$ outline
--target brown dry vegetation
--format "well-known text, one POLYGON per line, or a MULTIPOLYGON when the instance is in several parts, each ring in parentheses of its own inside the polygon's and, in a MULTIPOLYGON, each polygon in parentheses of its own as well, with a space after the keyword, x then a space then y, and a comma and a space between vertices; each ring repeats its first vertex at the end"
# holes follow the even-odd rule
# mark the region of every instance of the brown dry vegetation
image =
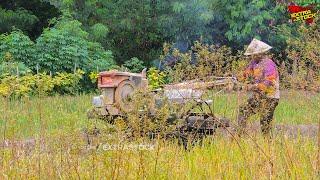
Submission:
MULTIPOLYGON (((205 140, 202 145, 196 145, 187 151, 177 144, 176 140, 163 141, 163 139, 153 140, 143 137, 128 141, 124 139, 123 133, 116 126, 112 126, 100 121, 88 121, 84 112, 90 107, 90 96, 85 95, 73 97, 45 97, 40 100, 36 98, 21 100, 12 100, 7 104, 1 100, 1 118, 6 122, 6 140, 4 140, 4 124, 2 124, 1 170, 1 178, 38 178, 89 179, 105 177, 115 179, 132 178, 171 179, 183 179, 224 178, 228 179, 241 178, 299 178, 313 179, 317 177, 318 170, 317 161, 317 144, 315 138, 309 138, 299 135, 294 138, 277 133, 272 141, 267 141, 258 133, 249 133, 249 136, 241 139, 234 139, 228 132, 205 140), (88 145, 87 137, 84 133, 84 128, 93 129, 96 125, 102 133, 98 136, 90 135, 90 144, 88 145), (138 145, 150 145, 150 149, 139 149, 138 145)), ((304 124, 317 123, 319 116, 319 96, 294 92, 283 93, 283 99, 278 108, 275 117, 275 123, 290 124, 301 124, 297 126, 280 125, 275 127, 288 128, 290 133, 296 132, 296 128, 290 129, 304 124)), ((214 106, 217 114, 224 115, 234 120, 233 115, 236 111, 237 95, 223 93, 216 97, 214 106)), ((308 134, 311 126, 307 125, 308 134)))

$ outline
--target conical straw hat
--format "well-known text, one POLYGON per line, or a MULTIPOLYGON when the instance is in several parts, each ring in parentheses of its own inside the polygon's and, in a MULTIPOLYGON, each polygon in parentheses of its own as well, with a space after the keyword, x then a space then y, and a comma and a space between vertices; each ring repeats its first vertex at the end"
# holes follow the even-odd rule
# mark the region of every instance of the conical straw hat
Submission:
POLYGON ((261 41, 254 38, 249 45, 245 53, 243 54, 246 55, 250 55, 262 53, 267 51, 271 49, 272 47, 265 43, 261 41))

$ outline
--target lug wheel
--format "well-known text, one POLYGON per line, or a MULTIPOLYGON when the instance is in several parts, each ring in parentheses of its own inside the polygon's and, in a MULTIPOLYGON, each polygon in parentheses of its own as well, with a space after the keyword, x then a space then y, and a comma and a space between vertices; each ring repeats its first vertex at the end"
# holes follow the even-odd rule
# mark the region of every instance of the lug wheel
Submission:
POLYGON ((124 81, 122 81, 118 86, 115 92, 115 101, 118 107, 124 112, 128 112, 132 110, 132 104, 129 102, 131 101, 130 97, 134 92, 135 88, 136 89, 134 84, 132 81, 126 80, 124 81))

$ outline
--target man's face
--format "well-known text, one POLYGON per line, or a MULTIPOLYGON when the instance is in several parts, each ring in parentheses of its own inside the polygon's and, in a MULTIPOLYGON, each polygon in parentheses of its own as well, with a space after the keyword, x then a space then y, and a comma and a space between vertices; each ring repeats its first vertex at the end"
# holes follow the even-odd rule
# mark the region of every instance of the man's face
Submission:
POLYGON ((250 59, 253 60, 260 61, 262 58, 261 54, 254 54, 252 55, 251 55, 250 59))

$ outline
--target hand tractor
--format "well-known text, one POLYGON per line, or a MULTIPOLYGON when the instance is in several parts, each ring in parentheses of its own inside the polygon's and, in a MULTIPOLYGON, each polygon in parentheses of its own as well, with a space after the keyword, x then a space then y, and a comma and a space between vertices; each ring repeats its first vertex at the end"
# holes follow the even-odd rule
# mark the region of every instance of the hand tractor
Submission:
MULTIPOLYGON (((218 127, 229 127, 229 121, 224 118, 219 118, 210 112, 212 100, 203 100, 203 94, 208 90, 218 87, 226 87, 232 89, 236 81, 233 77, 212 77, 213 80, 208 82, 197 80, 186 81, 182 83, 172 84, 166 85, 159 90, 151 92, 158 98, 155 98, 155 106, 150 109, 159 108, 164 100, 170 103, 174 103, 184 107, 188 106, 188 103, 191 104, 184 113, 179 113, 179 115, 173 112, 167 120, 174 124, 176 120, 182 121, 171 134, 182 139, 185 147, 187 139, 191 137, 203 137, 207 135, 212 135, 218 127), (204 106, 208 107, 208 112, 205 112, 204 106)), ((98 78, 98 88, 100 89, 101 95, 93 98, 93 109, 89 110, 88 117, 91 118, 97 117, 100 119, 108 119, 107 123, 112 123, 118 117, 126 118, 126 114, 133 110, 130 101, 130 99, 137 90, 148 90, 148 81, 146 78, 146 68, 140 73, 119 72, 114 70, 99 73, 98 78)), ((151 119, 153 114, 151 109, 150 114, 151 119)))

